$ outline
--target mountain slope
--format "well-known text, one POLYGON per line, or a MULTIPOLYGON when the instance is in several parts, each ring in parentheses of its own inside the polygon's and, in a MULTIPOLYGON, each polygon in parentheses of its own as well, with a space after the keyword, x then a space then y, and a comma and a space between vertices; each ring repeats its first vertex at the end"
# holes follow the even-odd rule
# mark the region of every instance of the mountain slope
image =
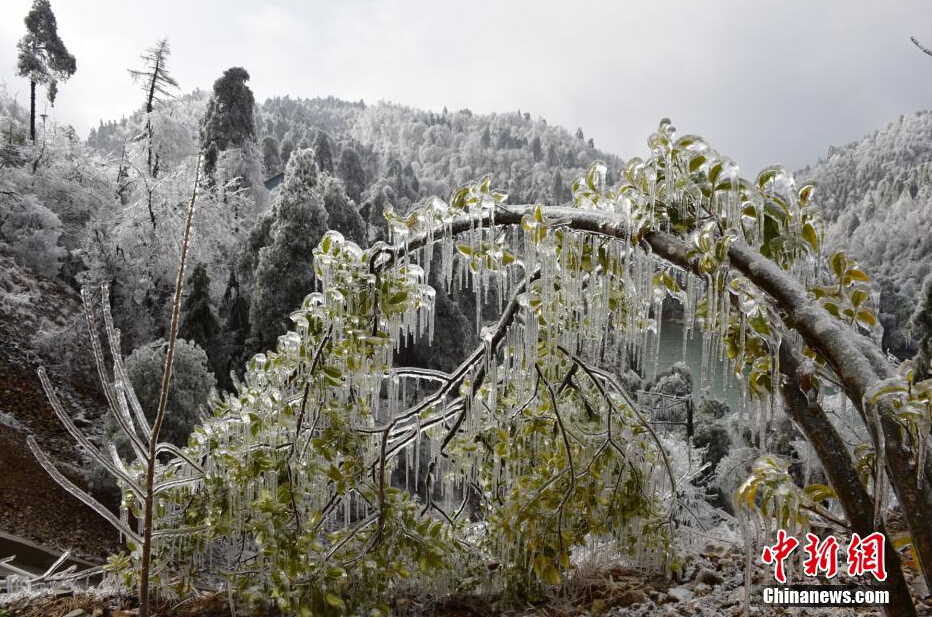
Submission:
POLYGON ((831 148, 826 158, 798 172, 798 177, 816 181, 818 188, 818 203, 822 206, 826 224, 827 245, 833 249, 844 249, 867 267, 882 290, 881 318, 885 329, 884 345, 901 356, 909 355, 913 344, 904 325, 913 309, 923 280, 932 268, 932 110, 906 115, 870 136, 839 148, 831 148))

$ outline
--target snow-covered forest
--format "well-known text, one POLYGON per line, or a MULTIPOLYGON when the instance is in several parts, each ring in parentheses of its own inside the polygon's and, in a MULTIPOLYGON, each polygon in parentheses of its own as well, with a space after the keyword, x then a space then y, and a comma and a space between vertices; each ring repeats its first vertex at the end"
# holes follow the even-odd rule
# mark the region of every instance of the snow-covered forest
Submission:
POLYGON ((321 615, 508 614, 637 615, 932 614, 932 461, 928 456, 932 411, 932 111, 891 115, 893 123, 800 169, 747 170, 702 138, 662 117, 640 152, 610 153, 581 129, 567 130, 525 110, 478 113, 468 109, 427 111, 392 103, 278 96, 257 101, 247 67, 231 66, 197 89, 177 82, 170 38, 140 45, 141 57, 124 59, 139 105, 81 135, 60 115, 37 114, 37 100, 53 101, 81 66, 60 36, 49 0, 34 0, 17 49, 17 73, 0 82, 0 615, 321 615), (760 600, 775 574, 767 556, 781 532, 800 538, 838 536, 839 577, 807 572, 796 555, 785 562, 790 583, 884 590, 886 598, 852 607, 785 608, 760 600), (852 539, 880 538, 881 579, 840 565, 857 551, 852 539), (13 80, 30 83, 29 101, 10 94, 13 80))

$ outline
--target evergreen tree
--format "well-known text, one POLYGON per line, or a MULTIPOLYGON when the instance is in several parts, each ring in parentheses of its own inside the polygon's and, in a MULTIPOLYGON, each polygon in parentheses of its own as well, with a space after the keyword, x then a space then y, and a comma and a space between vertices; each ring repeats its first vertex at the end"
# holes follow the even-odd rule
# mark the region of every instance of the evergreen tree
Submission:
POLYGON ((178 83, 170 74, 167 67, 167 61, 170 54, 170 50, 167 39, 163 38, 145 52, 141 57, 145 63, 145 68, 141 70, 128 70, 134 81, 139 82, 145 95, 144 109, 147 115, 146 123, 147 149, 147 165, 150 175, 156 176, 158 171, 158 152, 153 158, 153 130, 151 118, 155 103, 162 101, 166 98, 173 96, 172 90, 178 88, 178 83))
POLYGON ((564 201, 565 191, 561 172, 558 168, 554 173, 551 191, 552 197, 555 203, 561 203, 564 201))
POLYGON ((584 134, 581 128, 578 128, 575 134, 576 139, 580 140, 584 140, 584 134))
POLYGON ((299 307, 305 296, 314 289, 313 251, 329 227, 328 216, 320 190, 315 155, 312 150, 297 150, 292 155, 285 172, 285 180, 279 192, 275 206, 275 217, 271 227, 271 243, 259 252, 249 316, 251 339, 248 344, 263 349, 273 345, 277 337, 287 330, 290 313, 299 307))
POLYGON ((228 68, 214 83, 212 96, 208 103, 200 135, 201 147, 204 157, 204 169, 207 176, 212 176, 220 153, 232 147, 241 147, 255 137, 254 111, 255 107, 254 95, 246 83, 249 79, 248 71, 240 67, 228 68))
POLYGON ((268 135, 262 139, 261 149, 264 169, 268 176, 274 175, 281 171, 282 165, 278 142, 273 136, 268 135))
POLYGON ((330 142, 326 134, 322 131, 317 133, 314 145, 315 157, 317 166, 320 171, 325 173, 332 174, 334 170, 332 152, 330 142))
POLYGON ((536 162, 540 161, 542 156, 542 149, 540 137, 535 135, 532 140, 531 143, 532 152, 535 163, 536 162))
POLYGON ((367 246, 367 229, 366 224, 358 211, 355 203, 348 196, 341 180, 323 174, 320 183, 329 222, 329 228, 339 231, 347 238, 363 247, 367 246))
POLYGON ((280 163, 282 167, 286 167, 289 161, 291 155, 295 148, 294 144, 292 140, 287 138, 282 141, 280 148, 280 163))
POLYGON ((932 272, 924 280, 918 304, 909 324, 913 333, 914 339, 918 341, 918 350, 914 358, 917 380, 932 378, 932 272))
POLYGON ((480 139, 480 143, 483 148, 487 148, 491 147, 491 138, 489 126, 485 126, 482 134, 480 139))
POLYGON ((362 205, 360 209, 360 215, 367 224, 374 241, 388 241, 388 225, 384 215, 385 204, 394 204, 396 200, 394 189, 382 178, 364 192, 362 199, 362 205))
POLYGON ((219 327, 211 306, 210 291, 210 279, 204 264, 199 263, 194 268, 188 282, 189 293, 182 306, 182 321, 179 333, 180 337, 195 342, 211 356, 217 338, 219 327))
POLYGON ((25 20, 27 31, 17 46, 19 51, 17 67, 18 75, 30 80, 30 138, 35 143, 36 91, 37 85, 46 85, 49 102, 54 105, 59 81, 65 81, 76 72, 76 59, 68 51, 58 34, 56 19, 48 0, 34 0, 32 7, 25 20))
POLYGON ((548 167, 554 167, 558 164, 558 160, 555 145, 551 142, 548 147, 547 153, 547 157, 546 162, 548 167))
POLYGON ((219 309, 219 315, 222 322, 222 334, 219 338, 215 351, 215 356, 212 363, 219 387, 226 390, 233 388, 230 372, 236 372, 247 354, 245 345, 249 332, 249 299, 241 289, 235 271, 231 270, 228 281, 219 309))
POLYGON ((348 196, 356 203, 360 203, 362 194, 366 187, 365 174, 359 154, 352 147, 347 147, 342 151, 338 166, 338 175, 343 181, 348 196))

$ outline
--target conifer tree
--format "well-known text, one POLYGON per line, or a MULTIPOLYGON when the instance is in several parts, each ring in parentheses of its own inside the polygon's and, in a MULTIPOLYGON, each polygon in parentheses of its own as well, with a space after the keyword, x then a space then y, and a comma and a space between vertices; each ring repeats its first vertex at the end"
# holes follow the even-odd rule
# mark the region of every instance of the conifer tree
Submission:
POLYGON ((230 67, 214 83, 212 96, 208 103, 200 135, 201 149, 205 157, 205 172, 212 177, 220 153, 232 147, 242 147, 246 142, 255 138, 255 123, 254 119, 255 101, 253 93, 246 83, 249 79, 249 73, 242 67, 230 67))
POLYGON ((249 317, 252 343, 264 348, 271 347, 277 337, 285 332, 289 324, 288 316, 314 288, 313 251, 329 227, 328 217, 319 186, 319 180, 314 151, 306 149, 294 151, 285 172, 285 179, 275 204, 275 217, 271 227, 271 243, 259 252, 249 317))
POLYGON ((153 156, 152 146, 153 134, 151 115, 155 108, 155 104, 173 96, 173 90, 178 88, 178 83, 170 74, 167 65, 170 49, 167 38, 162 38, 154 46, 149 48, 141 55, 146 67, 140 70, 129 69, 129 72, 133 79, 139 83, 145 95, 144 109, 147 115, 146 125, 147 149, 147 166, 151 175, 156 177, 158 170, 158 152, 153 156))
POLYGON ((59 81, 65 81, 76 72, 76 59, 66 48, 57 31, 57 22, 48 0, 34 0, 32 8, 24 20, 28 31, 18 43, 19 53, 17 67, 19 75, 30 80, 30 138, 35 143, 36 91, 37 85, 46 85, 49 102, 54 105, 59 81))
POLYGON ((211 356, 215 345, 219 328, 216 318, 211 307, 210 290, 210 279, 204 264, 197 264, 188 280, 189 296, 185 299, 182 309, 182 320, 179 337, 195 342, 211 356))
POLYGON ((315 157, 318 169, 322 172, 332 174, 334 170, 332 151, 328 136, 322 131, 318 132, 314 143, 315 157))
POLYGON ((352 240, 361 246, 367 246, 367 230, 365 222, 358 211, 355 203, 347 196, 342 180, 324 175, 320 178, 320 189, 323 196, 329 222, 329 228, 336 230, 343 234, 345 238, 352 240))
POLYGON ((356 203, 360 203, 362 194, 366 187, 365 174, 359 155, 354 148, 348 147, 342 151, 338 166, 338 175, 343 181, 348 196, 356 203))

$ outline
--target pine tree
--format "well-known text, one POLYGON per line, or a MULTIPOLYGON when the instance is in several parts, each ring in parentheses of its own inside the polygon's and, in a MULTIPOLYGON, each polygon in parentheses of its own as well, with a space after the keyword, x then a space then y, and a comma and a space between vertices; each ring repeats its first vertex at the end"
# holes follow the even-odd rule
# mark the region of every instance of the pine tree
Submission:
POLYGON ((212 309, 210 295, 210 279, 205 266, 199 263, 195 267, 188 281, 189 294, 185 300, 182 309, 182 320, 179 336, 190 341, 195 342, 211 356, 216 342, 219 329, 217 321, 212 309))
POLYGON ((314 289, 313 251, 329 227, 328 216, 320 190, 314 151, 307 149, 294 151, 285 172, 285 180, 279 192, 275 207, 275 218, 271 227, 271 244, 260 250, 250 308, 250 345, 267 348, 273 345, 277 337, 285 332, 289 324, 288 316, 299 306, 306 295, 314 289))
POLYGON ((254 118, 255 102, 254 95, 246 83, 249 79, 248 71, 240 67, 228 68, 214 83, 212 96, 208 103, 200 135, 201 149, 204 154, 204 171, 208 176, 212 176, 220 153, 232 147, 242 147, 246 142, 255 138, 255 123, 254 118))
POLYGON ((178 83, 171 75, 167 66, 167 62, 170 55, 170 48, 166 37, 156 42, 154 46, 147 49, 140 57, 144 62, 145 66, 142 70, 128 69, 134 81, 138 81, 145 95, 144 111, 150 114, 154 109, 155 104, 173 96, 173 90, 178 89, 178 83))
POLYGON ((146 123, 147 149, 147 165, 150 175, 157 176, 159 153, 155 153, 154 161, 152 148, 153 132, 151 117, 155 104, 173 96, 173 90, 178 88, 178 83, 171 75, 167 67, 167 63, 170 52, 167 38, 163 38, 141 55, 146 67, 141 70, 130 69, 129 73, 135 81, 139 82, 145 95, 144 109, 147 115, 146 123))
POLYGON ((318 170, 325 173, 332 174, 334 170, 331 145, 327 136, 323 131, 318 132, 314 143, 315 157, 318 170))
POLYGON ((347 195, 356 203, 360 203, 362 194, 366 187, 365 174, 359 155, 354 148, 348 147, 343 149, 340 158, 338 166, 338 176, 342 179, 345 186, 347 195))
POLYGON ((35 143, 36 91, 37 85, 46 85, 49 102, 54 105, 59 81, 65 81, 76 72, 76 58, 68 52, 57 31, 57 22, 48 0, 34 0, 32 8, 24 20, 27 32, 17 45, 19 51, 17 67, 19 75, 30 80, 30 138, 35 143))

